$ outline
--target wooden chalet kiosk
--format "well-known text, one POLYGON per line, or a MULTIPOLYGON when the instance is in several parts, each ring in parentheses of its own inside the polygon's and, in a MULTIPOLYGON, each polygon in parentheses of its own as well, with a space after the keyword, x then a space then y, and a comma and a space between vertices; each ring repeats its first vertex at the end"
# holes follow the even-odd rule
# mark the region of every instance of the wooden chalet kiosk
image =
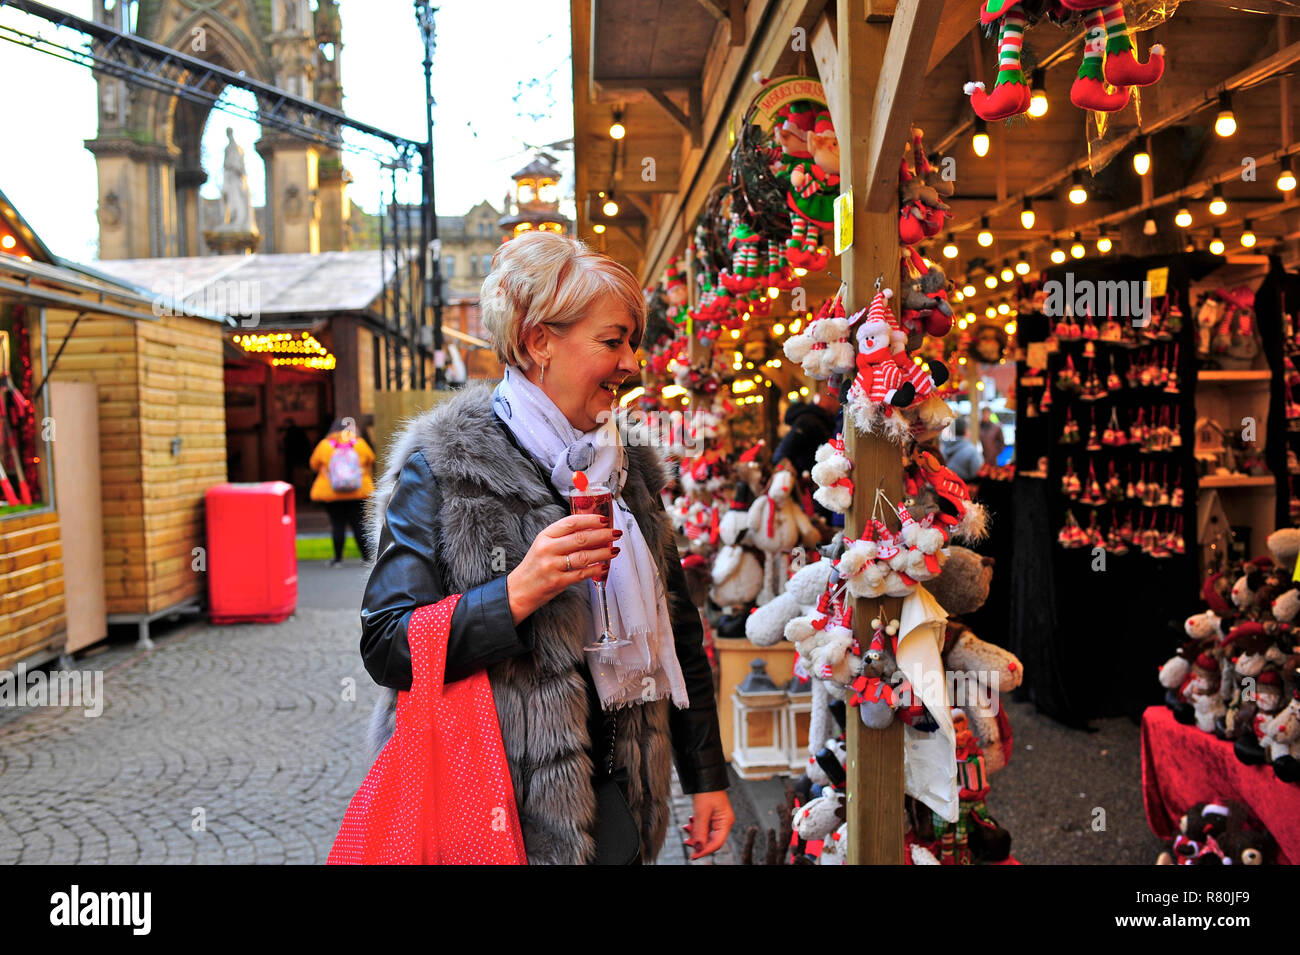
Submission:
POLYGON ((28 668, 99 641, 110 623, 136 624, 146 646, 150 621, 196 606, 206 593, 206 579, 196 555, 204 543, 204 490, 227 479, 221 333, 229 318, 189 312, 167 298, 56 257, 0 193, 0 331, 7 342, 6 423, 3 466, 18 501, 0 498, 0 674, 23 662, 28 668))

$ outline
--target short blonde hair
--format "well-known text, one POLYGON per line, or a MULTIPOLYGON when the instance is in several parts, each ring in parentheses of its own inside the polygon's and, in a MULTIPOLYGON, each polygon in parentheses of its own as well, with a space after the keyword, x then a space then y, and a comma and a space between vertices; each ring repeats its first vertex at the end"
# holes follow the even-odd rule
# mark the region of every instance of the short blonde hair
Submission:
POLYGON ((581 320, 602 295, 611 295, 633 321, 632 347, 639 347, 646 323, 646 305, 643 291, 632 272, 606 255, 592 250, 579 240, 549 232, 532 231, 502 243, 493 255, 491 271, 482 284, 480 298, 482 321, 498 358, 505 364, 526 371, 533 363, 524 344, 527 335, 540 323, 563 330, 581 320))

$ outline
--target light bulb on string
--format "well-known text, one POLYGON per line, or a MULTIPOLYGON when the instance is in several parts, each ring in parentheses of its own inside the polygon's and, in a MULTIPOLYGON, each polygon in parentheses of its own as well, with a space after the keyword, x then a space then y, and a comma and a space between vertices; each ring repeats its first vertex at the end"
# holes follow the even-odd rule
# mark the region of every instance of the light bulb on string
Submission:
POLYGON ((1086 203, 1088 198, 1088 194, 1083 184, 1082 170, 1075 170, 1072 177, 1072 185, 1067 196, 1072 204, 1079 205, 1086 203))
POLYGON ((1213 188, 1212 195, 1213 197, 1209 206, 1209 211, 1216 216, 1221 216, 1226 213, 1228 207, 1226 201, 1223 196, 1221 185, 1216 184, 1213 188))
POLYGON ((985 276, 984 281, 985 287, 991 290, 997 287, 998 279, 994 273, 990 272, 985 276))
POLYGON ((1031 271, 1031 267, 1024 253, 1021 252, 1014 267, 1016 273, 1021 276, 1025 276, 1031 271))
POLYGON ((959 253, 959 249, 955 242, 954 235, 950 232, 948 235, 947 240, 943 248, 942 253, 945 258, 952 259, 957 257, 959 253))
POLYGON ((994 237, 989 227, 989 220, 986 215, 981 218, 980 230, 977 236, 977 241, 980 246, 986 248, 992 245, 994 237))
POLYGON ((1288 192, 1294 190, 1297 184, 1296 178, 1292 170, 1292 157, 1288 155, 1282 158, 1280 171, 1276 183, 1277 188, 1283 192, 1288 192))
POLYGON ((972 297, 977 294, 977 290, 975 286, 968 282, 963 286, 962 291, 966 297, 972 297))
POLYGON ((1216 117, 1214 128, 1217 135, 1224 138, 1232 136, 1236 132, 1237 124, 1232 108, 1230 94, 1226 91, 1219 93, 1219 111, 1216 117))
POLYGON ((1005 263, 999 274, 1001 281, 1005 283, 1013 282, 1015 274, 1009 263, 1005 263))
POLYGON ((1191 226, 1192 222, 1192 216, 1186 204, 1180 206, 1174 218, 1175 224, 1182 228, 1187 228, 1191 226))
POLYGON ((1101 254, 1107 254, 1112 250, 1113 243, 1103 226, 1099 233, 1096 245, 1097 251, 1101 254))
POLYGON ((1036 220, 1036 216, 1033 207, 1033 202, 1031 197, 1024 197, 1020 219, 1023 228, 1027 230, 1033 228, 1036 220))
POLYGON ((1148 137, 1141 148, 1134 153, 1132 161, 1134 170, 1138 176, 1146 176, 1151 169, 1150 142, 1148 137))
POLYGON ((613 120, 609 130, 610 137, 615 140, 622 140, 626 134, 626 129, 622 121, 622 113, 619 109, 613 112, 613 120))
POLYGON ((1086 253, 1086 249, 1082 241, 1080 233, 1075 232, 1073 236, 1069 254, 1074 258, 1078 259, 1083 258, 1086 253))
POLYGON ((1066 259, 1066 254, 1060 246, 1059 240, 1053 240, 1053 247, 1049 257, 1054 264, 1062 264, 1066 259))
POLYGON ((974 131, 972 139, 972 146, 973 150, 978 157, 983 158, 988 154, 989 150, 990 141, 985 120, 977 117, 974 121, 974 131))
POLYGON ((1031 117, 1038 118, 1046 114, 1049 107, 1045 86, 1045 69, 1040 68, 1033 70, 1031 88, 1031 98, 1028 112, 1031 117))
POLYGON ((1216 227, 1213 231, 1212 238, 1209 244, 1209 251, 1215 255, 1222 255, 1225 249, 1225 245, 1220 235, 1220 230, 1216 227))
POLYGON ((1257 238, 1252 228, 1250 220, 1245 220, 1243 224, 1243 231, 1240 238, 1241 245, 1246 248, 1253 248, 1257 242, 1257 238))

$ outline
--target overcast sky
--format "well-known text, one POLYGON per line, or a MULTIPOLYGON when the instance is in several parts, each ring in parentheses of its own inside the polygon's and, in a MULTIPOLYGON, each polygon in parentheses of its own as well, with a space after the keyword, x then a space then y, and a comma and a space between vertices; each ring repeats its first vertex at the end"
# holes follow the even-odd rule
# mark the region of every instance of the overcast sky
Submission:
MULTIPOLYGON (((434 57, 434 134, 437 210, 440 215, 460 215, 484 198, 499 209, 512 173, 530 159, 528 149, 572 136, 572 97, 568 2, 559 0, 442 0, 437 17, 437 46, 434 57)), ((5 148, 0 149, 0 188, 56 254, 87 262, 95 258, 97 186, 95 162, 83 143, 97 135, 96 86, 88 69, 0 38, 0 67, 5 83, 0 112, 5 148)), ((410 0, 339 0, 344 35, 341 64, 345 113, 366 123, 415 140, 424 140, 422 47, 410 0)), ((259 130, 256 122, 214 111, 204 134, 204 165, 210 177, 201 194, 218 197, 225 126, 231 126, 245 152, 254 204, 265 202, 262 162, 253 147, 259 130)), ((388 177, 370 156, 351 154, 344 161, 355 178, 348 194, 368 212, 378 208, 381 184, 388 190, 388 177)), ((79 47, 80 33, 53 30, 47 23, 0 6, 0 35, 9 36, 14 28, 79 47)), ((92 14, 92 0, 64 0, 53 5, 88 19, 92 14)), ((572 196, 572 153, 558 151, 565 195, 572 196)), ((412 175, 399 199, 419 201, 419 177, 412 175)))

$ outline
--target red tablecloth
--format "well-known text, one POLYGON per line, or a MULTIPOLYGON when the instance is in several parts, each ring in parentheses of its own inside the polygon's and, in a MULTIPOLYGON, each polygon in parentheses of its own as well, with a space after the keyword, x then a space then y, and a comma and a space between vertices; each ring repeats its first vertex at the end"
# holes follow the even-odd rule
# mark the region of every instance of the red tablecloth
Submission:
POLYGON ((1246 805, 1254 817, 1271 833, 1279 848, 1278 863, 1287 864, 1300 859, 1300 785, 1279 781, 1270 766, 1248 766, 1235 759, 1232 743, 1176 721, 1165 706, 1151 706, 1143 714, 1141 739, 1143 800, 1150 828, 1159 838, 1170 839, 1176 831, 1179 818, 1193 803, 1215 799, 1236 800, 1246 805))

